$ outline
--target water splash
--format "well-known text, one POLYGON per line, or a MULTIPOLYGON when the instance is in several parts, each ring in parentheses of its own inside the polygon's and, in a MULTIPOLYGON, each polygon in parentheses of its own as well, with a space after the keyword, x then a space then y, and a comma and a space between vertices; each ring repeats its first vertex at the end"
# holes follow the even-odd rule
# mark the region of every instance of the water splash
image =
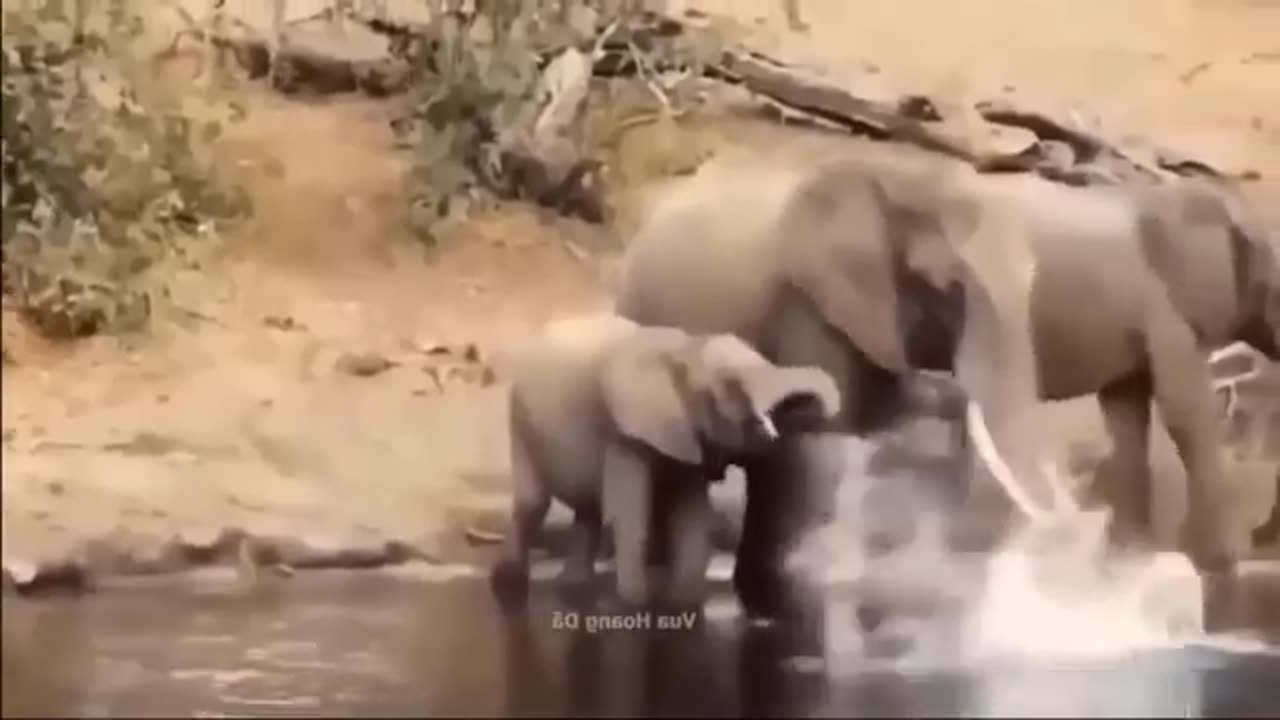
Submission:
POLYGON ((1057 662, 1117 658, 1143 651, 1222 643, 1204 633, 1201 579, 1185 555, 1169 552, 1117 552, 1107 546, 1108 511, 1082 510, 1073 501, 1058 500, 1050 510, 1037 510, 989 553, 962 553, 949 547, 946 536, 949 513, 929 502, 900 477, 873 477, 866 474, 865 452, 859 450, 837 495, 835 521, 810 537, 794 561, 815 575, 826 594, 825 668, 831 674, 857 673, 871 666, 894 669, 951 667, 1012 659, 1057 662), (867 604, 879 606, 886 615, 879 623, 862 621, 867 604), (897 532, 896 544, 886 551, 875 538, 889 528, 897 532), (898 502, 886 504, 886 492, 898 502))
POLYGON ((1055 519, 1053 527, 1031 526, 1014 535, 987 562, 985 580, 966 617, 966 650, 974 659, 1007 655, 1049 658, 1110 657, 1139 650, 1182 646, 1204 638, 1201 579, 1185 555, 1169 552, 1139 553, 1117 556, 1107 551, 1105 530, 1110 517, 1105 511, 1092 511, 1055 519))

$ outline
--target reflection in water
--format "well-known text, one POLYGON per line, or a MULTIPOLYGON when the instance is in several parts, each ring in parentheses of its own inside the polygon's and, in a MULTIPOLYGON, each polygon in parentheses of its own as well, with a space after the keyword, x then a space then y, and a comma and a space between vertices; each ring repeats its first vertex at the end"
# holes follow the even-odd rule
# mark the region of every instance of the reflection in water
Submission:
POLYGON ((1083 715, 1275 715, 1280 706, 1273 688, 1280 671, 1280 656, 1192 650, 1160 652, 1058 667, 1025 664, 899 673, 873 667, 843 678, 793 670, 784 659, 792 640, 770 628, 746 627, 738 616, 711 610, 693 629, 640 631, 569 629, 570 610, 550 588, 538 588, 526 614, 500 616, 479 578, 428 584, 377 573, 317 573, 306 573, 268 591, 247 596, 207 588, 123 589, 80 600, 4 601, 4 715, 187 715, 191 714, 413 716, 432 714, 535 716, 940 716, 1012 714, 1083 715))
POLYGON ((92 681, 94 654, 89 643, 91 636, 81 625, 82 612, 74 601, 52 600, 48 604, 33 607, 25 614, 21 623, 10 622, 7 604, 3 625, 3 692, 0 696, 4 717, 66 717, 85 705, 85 690, 92 681), (57 672, 46 672, 45 667, 57 667, 57 672))

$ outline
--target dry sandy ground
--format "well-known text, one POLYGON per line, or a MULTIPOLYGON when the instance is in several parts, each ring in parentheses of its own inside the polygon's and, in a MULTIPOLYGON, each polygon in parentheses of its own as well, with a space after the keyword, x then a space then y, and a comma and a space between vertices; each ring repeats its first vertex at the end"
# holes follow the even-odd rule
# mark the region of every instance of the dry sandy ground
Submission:
MULTIPOLYGON (((260 533, 305 536, 324 543, 394 537, 442 555, 462 546, 457 530, 477 515, 500 513, 507 495, 501 363, 492 377, 483 369, 552 314, 606 304, 608 268, 620 234, 509 207, 458 229, 426 251, 404 231, 399 175, 407 158, 391 148, 388 105, 358 98, 306 103, 249 93, 250 121, 239 130, 246 156, 277 158, 286 175, 247 175, 259 215, 230 241, 231 248, 175 284, 175 310, 144 338, 94 340, 69 347, 40 342, 6 315, 4 344, 18 364, 3 369, 4 480, 3 521, 5 561, 61 555, 87 537, 110 533, 144 543, 179 533, 207 535, 229 525, 260 533), (340 355, 377 352, 396 365, 369 378, 343 372, 340 355), (480 360, 458 359, 474 343, 480 360)), ((923 92, 950 103, 1012 93, 1042 107, 1077 107, 1094 113, 1117 131, 1146 133, 1233 168, 1252 167, 1269 177, 1251 189, 1269 214, 1280 208, 1280 2, 1219 0, 969 0, 800 0, 809 32, 788 31, 780 0, 705 0, 687 4, 734 15, 759 45, 776 55, 808 64, 860 89, 923 92)), ((817 151, 843 141, 739 117, 699 123, 692 131, 700 148, 736 144, 817 151)), ((1270 502, 1270 486, 1255 482, 1241 497, 1241 508, 1256 517, 1270 502)), ((1065 427, 1088 434, 1097 420, 1088 403, 1075 403, 1065 427)), ((639 130, 621 152, 644 156, 652 139, 639 130)))

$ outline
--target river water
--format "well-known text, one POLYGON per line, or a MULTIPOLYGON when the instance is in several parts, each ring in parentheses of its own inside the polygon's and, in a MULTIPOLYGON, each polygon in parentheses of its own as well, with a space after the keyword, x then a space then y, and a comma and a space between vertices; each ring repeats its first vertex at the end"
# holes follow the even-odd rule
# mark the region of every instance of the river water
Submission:
POLYGON ((4 599, 3 707, 5 716, 422 716, 435 714, 533 716, 998 716, 1280 716, 1280 654, 1270 651, 1239 652, 1205 646, 1128 651, 1087 659, 945 664, 915 669, 868 664, 860 670, 836 674, 788 658, 789 639, 779 629, 744 623, 722 581, 705 613, 690 629, 677 617, 649 617, 650 628, 600 627, 584 614, 575 615, 550 583, 536 583, 528 612, 510 617, 499 614, 481 574, 471 570, 451 579, 382 572, 315 571, 249 590, 221 581, 131 585, 80 598, 4 599))

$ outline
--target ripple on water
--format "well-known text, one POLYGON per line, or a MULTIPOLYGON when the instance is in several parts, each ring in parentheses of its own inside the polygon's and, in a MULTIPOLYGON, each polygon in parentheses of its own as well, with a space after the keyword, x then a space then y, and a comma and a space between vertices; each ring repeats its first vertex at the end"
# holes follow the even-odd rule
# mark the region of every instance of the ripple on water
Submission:
MULTIPOLYGON (((744 714, 878 716, 1041 714, 1188 714, 1265 716, 1280 666, 1280 655, 1251 655, 1197 647, 1165 651, 1137 650, 1124 657, 1029 661, 988 658, 981 662, 902 663, 903 653, 868 658, 852 672, 841 674, 817 657, 788 663, 797 654, 779 627, 749 627, 727 588, 719 585, 702 625, 689 632, 590 632, 556 629, 552 617, 569 609, 550 585, 535 584, 529 612, 502 620, 482 579, 426 583, 376 574, 303 574, 264 597, 198 596, 152 590, 149 595, 101 595, 63 604, 5 604, 5 715, 76 715, 271 716, 307 714, 395 716, 445 714, 587 716, 684 714, 737 717, 744 714), (84 659, 96 659, 91 672, 81 671, 84 659)), ((911 638, 936 634, 936 661, 949 640, 948 623, 908 617, 885 625, 911 638)))

